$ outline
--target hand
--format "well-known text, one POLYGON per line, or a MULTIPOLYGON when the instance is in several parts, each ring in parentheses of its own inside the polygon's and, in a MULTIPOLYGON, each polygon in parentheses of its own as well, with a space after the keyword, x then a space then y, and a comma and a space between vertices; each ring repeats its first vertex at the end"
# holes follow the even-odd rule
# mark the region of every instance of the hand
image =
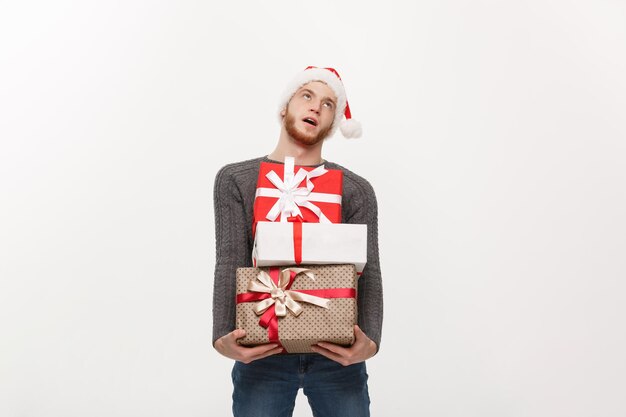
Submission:
POLYGON ((313 351, 320 354, 345 366, 365 361, 376 354, 377 346, 357 325, 354 326, 355 340, 352 346, 347 348, 333 343, 325 342, 320 342, 310 347, 313 351))
POLYGON ((237 339, 244 337, 246 333, 244 329, 237 329, 216 340, 213 347, 221 354, 227 357, 247 364, 253 361, 273 355, 283 351, 282 347, 275 343, 264 344, 252 347, 248 347, 242 346, 237 343, 237 339))

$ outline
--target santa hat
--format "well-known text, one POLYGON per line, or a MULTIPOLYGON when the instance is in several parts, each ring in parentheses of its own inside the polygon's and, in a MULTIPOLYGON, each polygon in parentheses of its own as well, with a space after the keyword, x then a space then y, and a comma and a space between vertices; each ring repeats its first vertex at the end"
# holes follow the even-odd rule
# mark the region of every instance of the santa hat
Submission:
POLYGON ((352 118, 344 87, 340 77, 336 70, 332 68, 319 68, 310 66, 298 74, 289 83, 282 94, 279 111, 279 115, 287 106, 289 102, 298 89, 309 82, 316 81, 321 81, 328 85, 333 91, 337 98, 337 105, 335 110, 335 114, 331 135, 339 127, 344 137, 349 138, 357 138, 361 136, 362 131, 360 123, 352 118), (345 120, 341 120, 345 115, 345 120))

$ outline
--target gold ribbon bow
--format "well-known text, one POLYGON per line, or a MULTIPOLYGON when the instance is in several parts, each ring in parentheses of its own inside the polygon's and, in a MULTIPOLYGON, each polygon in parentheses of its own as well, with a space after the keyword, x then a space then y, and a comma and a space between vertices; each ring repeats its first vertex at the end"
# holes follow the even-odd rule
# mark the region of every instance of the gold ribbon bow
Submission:
POLYGON ((302 273, 306 275, 309 279, 315 280, 314 274, 309 269, 303 268, 287 268, 280 271, 278 286, 274 283, 269 274, 262 270, 259 273, 256 280, 251 281, 248 286, 248 291, 268 293, 272 296, 259 302, 254 306, 254 310, 257 315, 263 314, 271 305, 275 304, 275 312, 277 317, 285 317, 288 308, 296 317, 302 313, 303 307, 295 301, 310 303, 328 309, 329 307, 329 300, 324 298, 286 289, 290 282, 290 272, 293 271, 296 275, 302 273))

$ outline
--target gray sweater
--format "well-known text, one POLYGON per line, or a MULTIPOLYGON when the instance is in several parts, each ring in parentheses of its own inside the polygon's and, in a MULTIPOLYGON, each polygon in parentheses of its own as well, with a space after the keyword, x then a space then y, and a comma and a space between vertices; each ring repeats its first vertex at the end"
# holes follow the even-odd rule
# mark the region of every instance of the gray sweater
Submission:
MULTIPOLYGON (((213 343, 219 338, 235 329, 236 267, 252 267, 251 255, 253 243, 252 229, 253 219, 253 207, 260 162, 274 162, 265 157, 225 165, 216 175, 214 189, 215 227, 216 237, 216 258, 213 301, 213 343)), ((380 347, 383 313, 382 281, 379 260, 377 220, 377 203, 373 187, 363 178, 335 163, 325 162, 324 166, 329 169, 343 170, 342 223, 367 224, 368 232, 367 264, 358 281, 358 323, 360 328, 380 347)))

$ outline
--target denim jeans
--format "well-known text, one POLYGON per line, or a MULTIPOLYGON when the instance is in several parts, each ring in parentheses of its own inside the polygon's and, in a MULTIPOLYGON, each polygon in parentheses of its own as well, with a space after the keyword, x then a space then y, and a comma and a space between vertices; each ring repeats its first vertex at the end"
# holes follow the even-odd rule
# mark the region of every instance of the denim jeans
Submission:
POLYGON ((318 354, 308 354, 298 355, 292 354, 282 355, 278 354, 246 364, 237 361, 232 369, 233 389, 233 413, 235 417, 287 417, 292 415, 298 390, 302 388, 311 407, 314 417, 370 417, 366 367, 364 362, 344 367, 338 363, 318 354))

